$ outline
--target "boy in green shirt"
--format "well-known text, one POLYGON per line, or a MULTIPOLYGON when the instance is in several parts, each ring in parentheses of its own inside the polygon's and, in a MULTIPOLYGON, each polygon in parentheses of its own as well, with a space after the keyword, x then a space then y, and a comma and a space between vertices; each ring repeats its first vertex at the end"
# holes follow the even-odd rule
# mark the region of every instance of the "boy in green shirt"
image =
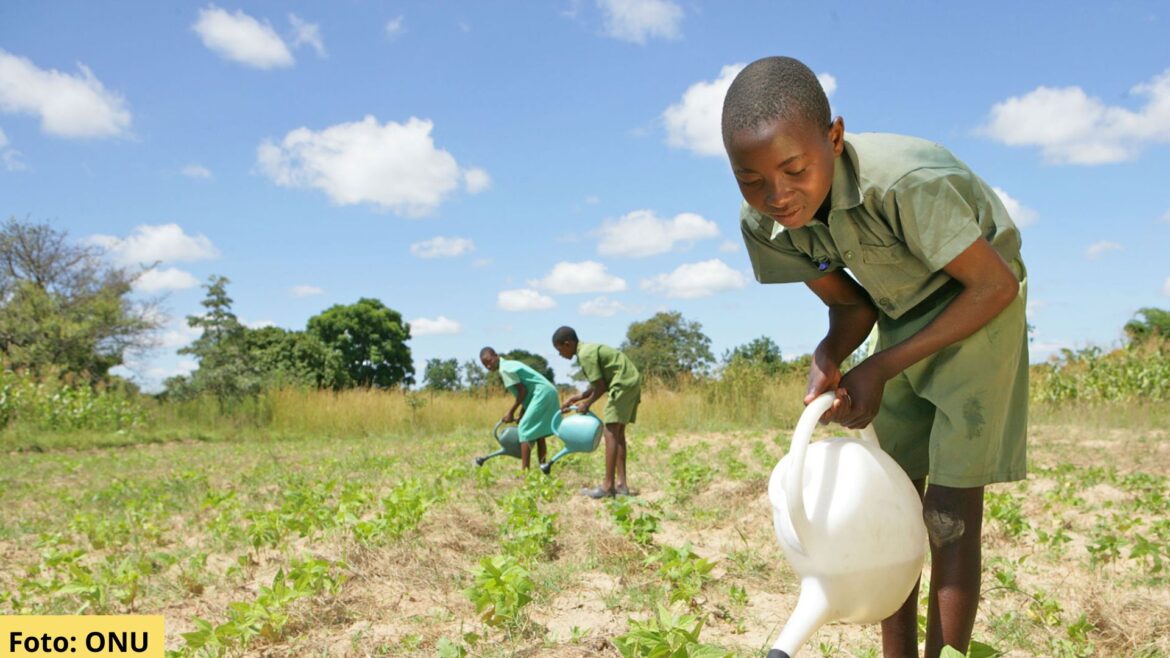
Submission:
POLYGON ((571 359, 576 356, 583 373, 591 385, 584 393, 573 396, 564 403, 563 412, 575 403, 579 412, 585 413, 602 394, 609 393, 604 411, 606 451, 606 470, 605 479, 601 487, 583 489, 581 493, 595 499, 620 495, 630 495, 626 474, 626 462, 627 448, 625 426, 636 421, 637 409, 640 402, 640 375, 636 367, 624 353, 606 345, 580 342, 574 329, 563 325, 555 331, 552 339, 554 347, 563 358, 571 359))
MULTIPOLYGON (((771 57, 750 64, 734 80, 725 98, 722 119, 723 140, 742 195, 741 228, 756 277, 762 283, 804 282, 829 308, 829 330, 814 352, 805 404, 827 390, 838 396, 822 420, 858 429, 873 422, 883 448, 904 468, 922 494, 932 558, 925 656, 934 658, 947 644, 966 654, 979 600, 984 485, 1024 478, 1027 399, 1026 273, 1020 255, 1020 235, 995 192, 945 149, 925 141, 896 135, 845 133, 842 118, 831 119, 828 101, 814 73, 796 59, 771 57), (839 365, 867 337, 876 321, 879 337, 876 352, 843 376, 839 365)), ((900 610, 882 623, 884 656, 917 656, 917 587, 900 610)), ((785 654, 774 648, 768 658, 785 654)))
POLYGON ((490 371, 498 371, 506 389, 513 393, 515 402, 501 421, 505 423, 516 422, 516 411, 523 405, 518 425, 522 469, 527 470, 530 465, 531 443, 536 442, 539 463, 543 463, 547 457, 546 437, 552 434, 552 420, 559 407, 559 395, 554 385, 544 376, 526 364, 516 360, 502 359, 492 347, 484 347, 480 352, 481 363, 490 371))

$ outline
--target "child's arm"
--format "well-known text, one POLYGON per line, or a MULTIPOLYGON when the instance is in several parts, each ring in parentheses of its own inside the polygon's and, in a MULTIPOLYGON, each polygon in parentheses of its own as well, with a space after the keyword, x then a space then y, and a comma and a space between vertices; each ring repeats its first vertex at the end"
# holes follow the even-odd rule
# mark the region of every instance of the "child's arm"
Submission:
POLYGON ((851 277, 840 271, 835 271, 805 284, 829 307, 829 326, 828 333, 815 349, 804 403, 807 404, 826 391, 837 390, 838 398, 824 418, 826 423, 844 401, 846 393, 839 386, 842 378, 839 366, 868 336, 877 318, 877 311, 865 290, 851 277))
POLYGON ((590 406, 607 390, 607 386, 604 380, 600 379, 598 381, 592 382, 590 388, 584 392, 567 400, 563 406, 562 411, 566 410, 575 403, 579 413, 584 413, 588 412, 590 406))
POLYGON ((1020 283, 1011 269, 985 238, 980 237, 942 269, 965 287, 937 317, 919 331, 904 341, 875 354, 850 371, 841 381, 841 387, 847 391, 845 403, 839 409, 831 410, 829 419, 855 429, 869 424, 877 413, 885 382, 923 358, 970 336, 990 322, 1016 298, 1020 283))
POLYGON ((517 382, 515 393, 515 402, 508 412, 507 415, 503 417, 502 422, 506 423, 510 423, 516 420, 515 414, 517 410, 521 405, 525 399, 527 394, 527 390, 522 382, 517 382))

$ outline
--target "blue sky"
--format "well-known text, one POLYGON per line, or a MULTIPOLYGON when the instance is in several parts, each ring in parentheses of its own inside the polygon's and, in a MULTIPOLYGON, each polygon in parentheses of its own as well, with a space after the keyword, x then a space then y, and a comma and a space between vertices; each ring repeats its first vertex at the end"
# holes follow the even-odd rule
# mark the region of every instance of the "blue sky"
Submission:
POLYGON ((1062 347, 1119 345, 1122 325, 1141 307, 1170 308, 1170 11, 1164 3, 817 3, 590 0, 530 3, 366 2, 103 3, 6 0, 0 10, 0 214, 49 222, 79 241, 100 245, 121 265, 161 262, 138 282, 140 295, 164 295, 169 321, 159 350, 135 357, 128 372, 147 387, 194 365, 174 351, 192 338, 183 317, 197 312, 208 275, 227 275, 235 312, 247 323, 303 329, 308 318, 335 304, 377 297, 413 324, 412 350, 420 381, 426 358, 473 358, 483 344, 541 352, 563 379, 569 368, 548 342, 557 325, 573 324, 584 340, 620 344, 630 323, 670 309, 702 324, 716 354, 766 334, 790 357, 811 351, 828 325, 821 303, 803 286, 755 284, 737 229, 738 191, 718 144, 718 111, 723 91, 739 66, 776 53, 800 58, 818 73, 848 131, 899 132, 942 142, 998 190, 1021 226, 1030 278, 1029 320, 1035 326, 1032 361, 1041 361, 1062 347))

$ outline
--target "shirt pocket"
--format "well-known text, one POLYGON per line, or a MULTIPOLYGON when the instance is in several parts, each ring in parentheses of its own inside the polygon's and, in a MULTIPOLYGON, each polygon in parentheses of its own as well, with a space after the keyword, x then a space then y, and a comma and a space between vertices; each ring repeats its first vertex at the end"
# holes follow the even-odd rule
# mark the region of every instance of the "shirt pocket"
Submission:
POLYGON ((883 269, 892 268, 898 271, 904 278, 923 280, 929 277, 932 272, 926 265, 912 254, 904 243, 895 243, 890 245, 882 246, 863 244, 859 245, 863 263, 883 269))

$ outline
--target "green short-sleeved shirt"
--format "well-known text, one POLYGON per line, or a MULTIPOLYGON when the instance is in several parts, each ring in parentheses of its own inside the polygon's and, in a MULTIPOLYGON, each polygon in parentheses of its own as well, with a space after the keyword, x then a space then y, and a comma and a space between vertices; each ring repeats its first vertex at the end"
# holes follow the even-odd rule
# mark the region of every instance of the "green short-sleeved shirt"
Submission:
POLYGON ((524 411, 518 426, 521 442, 529 442, 552 434, 552 420, 559 407, 559 398, 555 386, 545 377, 534 369, 520 361, 501 358, 499 362, 499 372, 505 387, 516 396, 519 392, 516 384, 523 383, 527 393, 526 399, 522 400, 524 411))
POLYGON ((633 362, 622 352, 606 345, 594 343, 578 343, 577 358, 583 373, 590 382, 602 380, 606 383, 608 400, 604 411, 605 421, 609 423, 631 423, 636 421, 638 406, 640 402, 640 374, 633 362))
POLYGON ((741 211, 741 228, 756 277, 762 283, 808 281, 845 267, 879 306, 878 349, 885 349, 912 336, 937 316, 959 292, 961 285, 941 269, 983 235, 1016 273, 1021 282, 1019 297, 983 328, 967 338, 926 357, 886 383, 880 410, 873 423, 882 446, 915 479, 926 477, 943 486, 968 487, 1021 479, 1025 475, 1027 402, 1026 272, 1020 256, 1020 234, 995 192, 944 148, 923 140, 888 134, 847 135, 844 152, 835 162, 828 223, 819 220, 790 231, 745 205, 741 211))
POLYGON ((781 283, 813 280, 830 271, 847 268, 887 316, 897 319, 952 279, 941 269, 983 235, 1022 278, 1019 233, 998 195, 965 165, 942 147, 921 139, 889 134, 846 134, 844 151, 835 164, 828 223, 818 220, 798 229, 786 229, 744 203, 741 209, 741 229, 756 278, 762 283, 781 283))

